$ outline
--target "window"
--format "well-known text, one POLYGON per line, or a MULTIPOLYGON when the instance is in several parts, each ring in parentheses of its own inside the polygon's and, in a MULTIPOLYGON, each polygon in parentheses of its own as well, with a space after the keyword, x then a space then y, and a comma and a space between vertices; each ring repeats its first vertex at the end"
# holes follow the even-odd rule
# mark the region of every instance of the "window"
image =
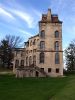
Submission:
POLYGON ((40 41, 40 49, 45 49, 45 42, 44 41, 40 41))
POLYGON ((19 66, 19 60, 16 60, 15 63, 15 68, 19 66))
POLYGON ((57 31, 55 31, 55 38, 58 38, 59 36, 59 32, 57 31))
POLYGON ((36 49, 33 49, 33 53, 37 52, 36 51, 36 49))
POLYGON ((26 57, 26 66, 28 66, 28 57, 26 57))
POLYGON ((16 56, 20 54, 20 51, 16 51, 16 56))
POLYGON ((41 72, 44 72, 44 68, 41 68, 41 72))
POLYGON ((48 68, 48 72, 50 73, 51 72, 51 68, 48 68))
POLYGON ((40 34, 41 39, 42 38, 45 38, 45 31, 43 29, 40 34))
POLYGON ((24 51, 21 51, 21 57, 23 57, 24 53, 24 51))
POLYGON ((59 64, 60 63, 59 58, 59 53, 55 53, 55 64, 59 64))
POLYGON ((59 51, 59 42, 57 40, 54 45, 55 46, 55 50, 58 51, 59 51))
POLYGON ((19 65, 24 66, 24 60, 21 60, 21 64, 19 65))
POLYGON ((30 46, 32 46, 32 39, 30 42, 30 46))
POLYGON ((29 60, 29 65, 33 64, 32 63, 32 57, 30 55, 29 60))
POLYGON ((34 39, 33 44, 34 46, 36 43, 36 39, 34 39))
POLYGON ((42 51, 40 54, 40 63, 44 63, 44 57, 45 59, 44 54, 42 51))
POLYGON ((33 59, 33 64, 36 65, 36 56, 34 54, 33 59))
POLYGON ((56 73, 59 73, 59 68, 56 68, 56 73))

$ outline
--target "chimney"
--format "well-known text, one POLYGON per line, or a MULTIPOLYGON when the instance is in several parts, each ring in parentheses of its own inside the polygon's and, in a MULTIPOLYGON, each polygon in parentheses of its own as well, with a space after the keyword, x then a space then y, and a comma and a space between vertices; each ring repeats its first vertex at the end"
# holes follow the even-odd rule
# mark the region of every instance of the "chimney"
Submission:
POLYGON ((51 21, 51 9, 48 9, 47 17, 47 21, 51 21))

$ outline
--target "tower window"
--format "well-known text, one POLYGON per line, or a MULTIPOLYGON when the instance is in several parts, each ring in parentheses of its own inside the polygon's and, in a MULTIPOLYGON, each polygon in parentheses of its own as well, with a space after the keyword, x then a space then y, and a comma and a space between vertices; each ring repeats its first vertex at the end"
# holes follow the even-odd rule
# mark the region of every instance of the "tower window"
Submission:
POLYGON ((57 40, 54 45, 55 46, 55 50, 58 51, 59 51, 59 42, 57 40))
POLYGON ((60 62, 59 57, 59 53, 55 53, 55 64, 59 64, 60 62))
POLYGON ((57 31, 55 31, 55 38, 58 38, 59 36, 59 32, 57 31))
POLYGON ((42 38, 45 38, 45 31, 43 29, 40 34, 41 39, 42 38))
POLYGON ((59 73, 59 68, 56 68, 56 73, 59 73))
POLYGON ((40 54, 40 63, 44 63, 44 58, 45 60, 44 54, 42 51, 40 54))
POLYGON ((40 41, 40 49, 45 49, 45 42, 44 41, 40 41))

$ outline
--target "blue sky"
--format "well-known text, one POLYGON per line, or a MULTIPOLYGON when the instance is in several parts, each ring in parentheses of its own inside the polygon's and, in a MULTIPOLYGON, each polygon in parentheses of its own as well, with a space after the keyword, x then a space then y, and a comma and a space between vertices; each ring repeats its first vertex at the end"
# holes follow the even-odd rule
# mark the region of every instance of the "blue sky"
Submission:
POLYGON ((75 38, 75 0, 0 0, 0 40, 5 36, 10 34, 11 35, 16 35, 20 36, 24 38, 24 42, 25 40, 26 42, 29 37, 34 35, 38 33, 39 32, 38 27, 38 21, 40 20, 42 12, 43 13, 47 13, 48 8, 51 8, 53 14, 57 14, 59 15, 59 19, 62 21, 63 21, 62 29, 63 35, 63 49, 67 47, 67 46, 70 42, 71 40, 75 38))

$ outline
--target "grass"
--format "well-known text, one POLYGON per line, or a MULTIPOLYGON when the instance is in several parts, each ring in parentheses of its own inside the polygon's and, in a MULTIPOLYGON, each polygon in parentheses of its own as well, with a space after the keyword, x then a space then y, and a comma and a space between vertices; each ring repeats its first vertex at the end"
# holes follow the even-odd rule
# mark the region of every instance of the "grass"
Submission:
POLYGON ((0 100, 75 100, 75 76, 73 76, 75 75, 66 77, 60 78, 28 78, 18 79, 17 77, 17 79, 12 75, 0 75, 0 100))

